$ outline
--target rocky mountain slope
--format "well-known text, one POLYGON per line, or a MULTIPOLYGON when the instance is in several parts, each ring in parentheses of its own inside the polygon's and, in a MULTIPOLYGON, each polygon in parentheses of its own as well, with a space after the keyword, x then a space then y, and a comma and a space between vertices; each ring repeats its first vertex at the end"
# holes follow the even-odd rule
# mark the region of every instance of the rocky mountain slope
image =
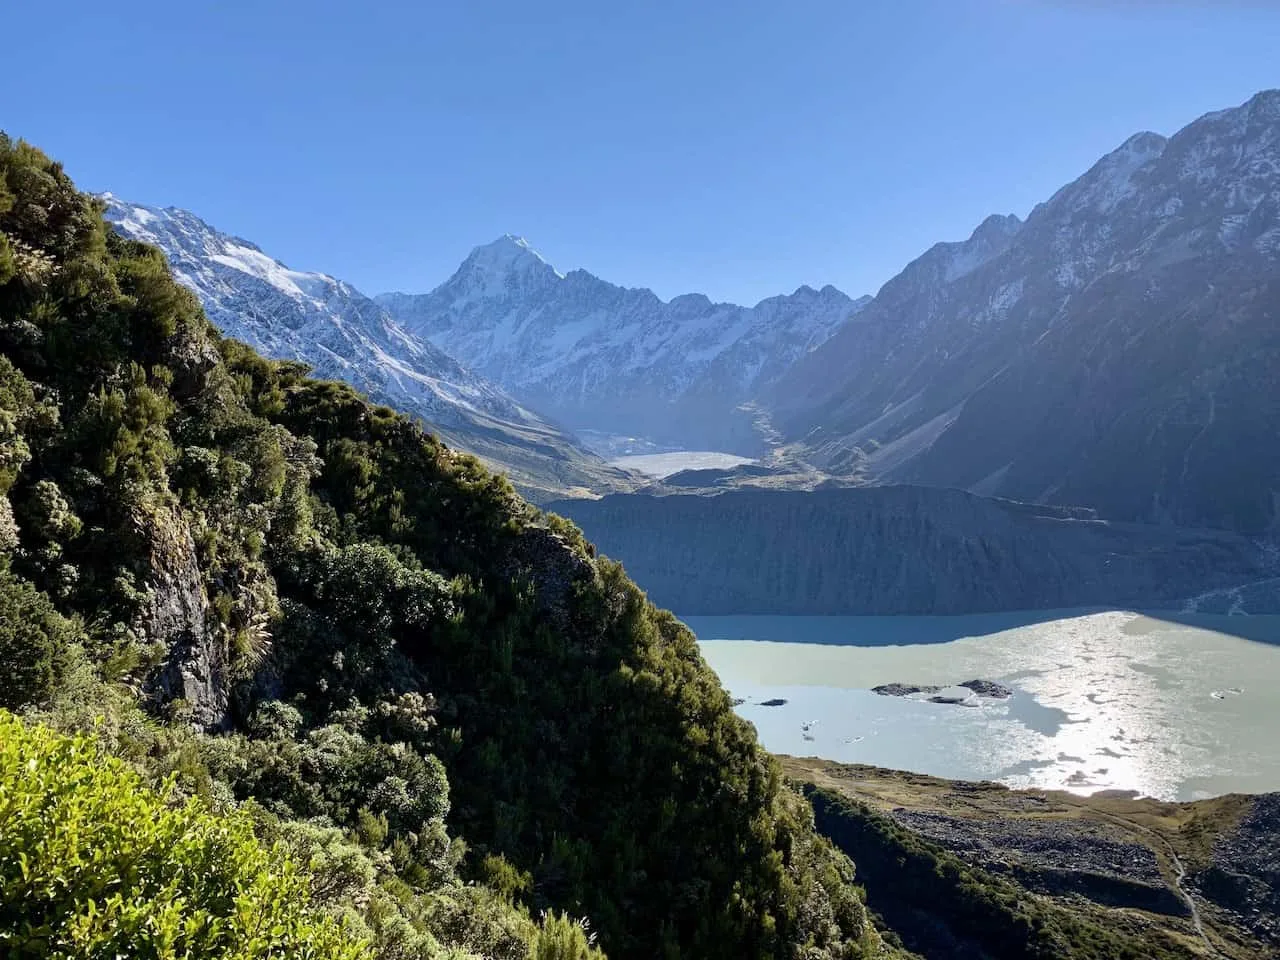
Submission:
POLYGON ((105 216, 121 234, 163 249, 178 280, 196 293, 210 318, 226 335, 240 339, 271 358, 304 361, 320 376, 347 382, 378 400, 417 417, 451 443, 486 460, 537 499, 578 489, 625 489, 628 479, 582 448, 568 435, 426 340, 407 332, 381 307, 348 284, 324 274, 291 270, 246 240, 223 234, 186 210, 131 204, 107 193, 105 216))
MULTIPOLYGON (((1223 532, 1097 521, 1089 511, 982 498, 960 490, 894 485, 812 491, 740 490, 713 495, 612 495, 596 501, 552 503, 549 508, 574 519, 604 554, 619 560, 656 602, 684 614, 943 614, 1097 606, 1179 609, 1196 594, 1280 576, 1274 557, 1245 537, 1223 532)), ((1275 589, 1251 594, 1251 602, 1275 610, 1275 589)))
POLYGON ((817 290, 803 286, 791 295, 770 298, 750 308, 710 301, 704 295, 690 294, 665 302, 647 289, 623 289, 580 269, 562 275, 521 239, 509 235, 474 250, 451 278, 428 294, 385 294, 376 298, 407 329, 434 342, 520 399, 576 428, 645 436, 662 442, 752 452, 760 446, 750 412, 736 409, 769 387, 798 358, 827 339, 863 305, 830 286, 817 290))
POLYGON ((1276 960, 1280 953, 1280 794, 1230 795, 1181 804, 1106 792, 1087 797, 1065 792, 1009 789, 999 784, 946 781, 918 774, 806 758, 781 757, 787 775, 804 783, 822 830, 858 861, 870 906, 884 916, 922 958, 1052 956, 1052 940, 1076 939, 1079 955, 1087 955, 1089 942, 1103 958, 1117 956, 1116 946, 1097 942, 1099 930, 1139 936, 1142 957, 1215 957, 1230 960, 1276 960), (1019 923, 1018 910, 1039 915, 1031 924, 1019 923), (1080 936, 1079 924, 1093 928, 1093 935, 1080 936))
POLYGON ((1265 531, 1280 524, 1280 243, 1280 91, 1267 91, 1235 108, 1204 116, 1169 139, 1149 132, 1134 136, 1019 222, 1015 217, 991 217, 966 242, 938 244, 904 269, 852 320, 780 378, 769 399, 776 423, 819 466, 887 480, 926 482, 1030 501, 1096 506, 1106 517, 1265 531))

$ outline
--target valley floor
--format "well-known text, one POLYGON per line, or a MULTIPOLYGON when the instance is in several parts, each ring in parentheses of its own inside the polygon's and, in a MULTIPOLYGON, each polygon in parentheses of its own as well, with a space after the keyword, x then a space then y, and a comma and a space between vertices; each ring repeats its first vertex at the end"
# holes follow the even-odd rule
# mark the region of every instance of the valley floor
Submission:
MULTIPOLYGON (((1038 898, 1103 927, 1175 945, 1174 955, 1259 960, 1280 955, 1280 794, 1248 796, 1236 794, 1188 803, 1171 803, 1114 792, 1085 797, 1065 792, 1009 789, 997 784, 953 781, 874 767, 782 756, 784 771, 793 780, 854 801, 853 807, 875 811, 986 874, 1014 882, 1027 896, 1038 898)), ((877 879, 863 872, 870 907, 877 910, 877 879)), ((868 850, 847 850, 861 866, 872 858, 868 850)))

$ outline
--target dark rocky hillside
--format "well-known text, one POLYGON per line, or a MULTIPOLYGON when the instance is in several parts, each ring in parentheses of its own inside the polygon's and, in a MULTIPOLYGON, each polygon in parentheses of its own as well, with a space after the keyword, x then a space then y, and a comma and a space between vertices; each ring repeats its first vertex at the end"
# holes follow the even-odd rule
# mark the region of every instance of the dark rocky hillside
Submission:
POLYGON ((1280 121, 1280 91, 1268 91, 1235 108, 1207 115, 1168 139, 1149 132, 1136 135, 1021 221, 993 216, 965 242, 938 244, 908 266, 827 342, 799 360, 771 394, 776 423, 817 466, 889 480, 938 484, 1021 500, 1093 506, 1108 518, 1265 532, 1280 525, 1280 121))
POLYGON ((1274 960, 1280 956, 1277 893, 1280 889, 1280 795, 1228 796, 1177 804, 1110 791, 1086 797, 1064 792, 1009 789, 999 784, 948 781, 917 774, 808 758, 782 757, 787 774, 803 784, 818 813, 818 825, 860 864, 870 907, 892 922, 910 948, 925 958, 1120 957, 1127 948, 1146 958, 1213 957, 1228 960, 1274 960))
POLYGON ((1227 533, 1098 521, 1086 510, 1039 506, 975 496, 962 491, 913 486, 880 486, 813 491, 735 491, 712 495, 614 495, 595 501, 561 501, 549 507, 576 521, 603 553, 618 560, 657 603, 685 614, 942 614, 1102 605, 1179 609, 1192 595, 1280 575, 1268 553, 1244 537, 1227 533))

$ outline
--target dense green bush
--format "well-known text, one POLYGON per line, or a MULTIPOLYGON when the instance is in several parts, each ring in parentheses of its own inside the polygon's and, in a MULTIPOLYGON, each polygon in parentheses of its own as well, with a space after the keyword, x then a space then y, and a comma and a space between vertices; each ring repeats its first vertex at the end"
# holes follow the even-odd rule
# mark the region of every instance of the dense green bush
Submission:
POLYGON ((52 693, 68 654, 68 648, 75 635, 74 625, 58 614, 48 598, 30 584, 13 575, 4 558, 0 557, 0 708, 13 709, 42 701, 52 693))
POLYGON ((240 799, 253 799, 284 817, 312 820, 319 818, 354 829, 361 811, 383 819, 386 828, 397 834, 419 833, 433 821, 442 821, 449 808, 449 790, 444 768, 436 756, 413 747, 411 742, 383 739, 383 735, 395 735, 393 714, 400 706, 383 701, 375 713, 360 706, 334 715, 332 723, 301 732, 299 715, 286 705, 268 701, 250 719, 255 736, 235 734, 203 741, 203 756, 212 774, 231 785, 240 799), (291 711, 298 722, 287 719, 291 711))
POLYGON ((575 923, 565 916, 552 913, 544 916, 542 924, 532 941, 530 960, 603 960, 603 955, 595 949, 592 941, 581 925, 575 923))
POLYGON ((266 850, 255 840, 249 820, 240 814, 215 815, 194 799, 181 804, 147 788, 123 762, 106 757, 86 738, 67 737, 38 726, 28 727, 11 714, 0 713, 0 950, 11 956, 63 958, 124 957, 196 960, 200 958, 313 958, 317 960, 351 960, 366 955, 361 943, 350 941, 335 921, 309 908, 307 881, 281 850, 266 850))
MULTIPOLYGON (((345 385, 313 380, 299 364, 270 361, 212 331, 192 296, 173 281, 158 251, 107 232, 95 203, 38 151, 0 135, 0 359, 0 551, 38 594, 17 586, 19 598, 85 627, 76 688, 93 671, 112 710, 138 695, 161 727, 131 719, 111 741, 147 771, 176 773, 178 788, 249 808, 263 834, 302 845, 325 885, 324 906, 353 917, 385 959, 468 954, 522 960, 535 948, 556 957, 583 954, 586 933, 570 917, 586 917, 613 958, 843 960, 879 951, 846 859, 814 833, 810 809, 790 790, 701 657, 690 631, 650 604, 617 566, 597 559, 576 529, 523 503, 506 480, 345 385), (203 656, 195 703, 174 696, 172 684, 188 651, 203 656)), ((58 672, 41 668, 31 683, 37 700, 58 672)), ((48 715, 84 717, 64 704, 48 715)))
MULTIPOLYGON (((857 956, 876 939, 855 896, 849 862, 814 837, 809 812, 783 785, 775 763, 763 752, 698 652, 694 636, 672 616, 655 609, 615 563, 589 559, 584 546, 558 540, 550 551, 579 558, 590 572, 571 585, 571 608, 557 621, 539 609, 535 567, 520 554, 540 518, 469 460, 449 453, 401 419, 370 414, 367 404, 347 388, 307 381, 298 371, 232 357, 232 367, 255 394, 282 398, 274 416, 292 432, 310 431, 325 466, 313 487, 332 516, 324 525, 353 540, 380 540, 397 555, 453 578, 451 616, 398 632, 396 648, 431 682, 446 722, 460 735, 456 748, 443 753, 454 789, 453 822, 479 854, 499 853, 533 877, 531 905, 561 907, 589 916, 614 956, 795 956, 805 943, 818 956, 857 956)), ((322 623, 350 641, 356 637, 343 610, 332 607, 322 623)), ((316 601, 284 577, 282 594, 312 610, 316 601)), ((331 702, 339 678, 330 676, 323 696, 308 695, 309 704, 331 702)), ((386 579, 377 577, 350 591, 359 595, 386 579)), ((322 658, 306 658, 312 676, 322 658)))

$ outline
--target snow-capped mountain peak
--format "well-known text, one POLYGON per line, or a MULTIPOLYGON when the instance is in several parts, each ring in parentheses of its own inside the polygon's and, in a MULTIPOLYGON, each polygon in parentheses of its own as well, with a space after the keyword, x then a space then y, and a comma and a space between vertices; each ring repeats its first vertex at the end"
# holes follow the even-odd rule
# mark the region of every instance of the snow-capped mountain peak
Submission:
POLYGON ((220 232, 189 211, 130 203, 105 193, 106 217, 124 236, 157 246, 165 252, 176 278, 199 296, 210 320, 226 334, 244 340, 268 356, 305 360, 323 375, 345 380, 407 409, 430 414, 426 419, 445 427, 456 413, 451 407, 504 416, 521 416, 519 405, 433 346, 404 332, 381 307, 347 284, 327 274, 294 270, 263 252, 256 244, 220 232))
POLYGON ((108 193, 99 196, 107 203, 107 218, 126 236, 161 247, 169 256, 178 279, 199 294, 203 283, 212 280, 211 265, 215 264, 260 282, 282 295, 307 306, 302 308, 324 311, 326 304, 336 296, 360 296, 348 286, 326 274, 291 270, 283 263, 267 255, 254 243, 213 229, 190 212, 171 207, 161 208, 123 201, 108 193))
POLYGON ((524 240, 510 235, 474 250, 447 281, 428 294, 384 294, 377 298, 404 326, 474 367, 518 398, 577 428, 648 435, 675 443, 725 443, 725 435, 740 427, 738 407, 803 353, 825 340, 861 306, 830 285, 818 291, 803 286, 792 295, 770 298, 753 307, 715 302, 702 293, 686 293, 665 302, 648 289, 617 287, 579 268, 566 275, 556 271, 524 240))
POLYGON ((548 287, 563 281, 565 277, 543 258, 524 238, 511 234, 506 234, 493 242, 475 247, 451 277, 442 286, 451 289, 455 299, 466 302, 500 300, 519 290, 548 287))
POLYGON ((543 263, 547 262, 543 256, 534 248, 525 237, 511 233, 507 233, 490 243, 477 246, 472 252, 470 259, 480 256, 489 256, 510 262, 530 257, 543 263))
POLYGON ((531 271, 548 271, 559 279, 563 279, 565 275, 558 271, 523 237, 508 233, 489 243, 475 247, 464 261, 461 269, 500 274, 521 273, 531 271))
MULTIPOLYGON (((187 210, 144 206, 103 193, 106 218, 126 237, 155 245, 165 253, 176 279, 197 294, 210 320, 227 335, 246 342, 270 358, 303 360, 322 377, 346 381, 374 398, 420 418, 456 445, 485 457, 531 491, 544 489, 560 493, 571 486, 609 486, 618 480, 607 467, 542 418, 426 340, 400 327, 385 309, 348 284, 326 274, 293 270, 251 242, 220 232, 187 210)), ((522 240, 506 238, 484 249, 477 262, 492 267, 494 277, 523 269, 521 262, 546 265, 522 240)))
POLYGON ((1059 192, 1050 202, 1068 197, 1072 212, 1091 210, 1098 214, 1108 214, 1122 201, 1133 194, 1139 187, 1134 177, 1163 152, 1168 143, 1168 138, 1152 132, 1141 132, 1128 138, 1117 148, 1103 157, 1082 177, 1059 192))

